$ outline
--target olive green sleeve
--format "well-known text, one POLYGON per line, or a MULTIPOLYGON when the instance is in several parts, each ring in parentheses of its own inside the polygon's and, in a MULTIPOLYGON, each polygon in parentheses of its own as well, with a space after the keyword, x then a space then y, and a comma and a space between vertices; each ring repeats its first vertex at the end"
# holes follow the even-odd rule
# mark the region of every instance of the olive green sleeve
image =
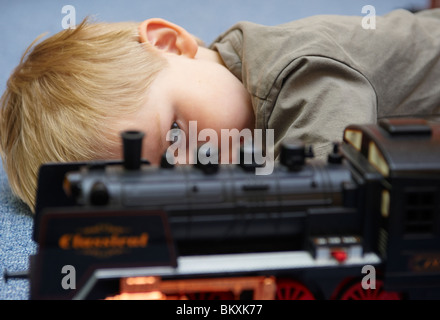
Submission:
POLYGON ((316 56, 300 57, 291 63, 279 77, 274 87, 281 86, 270 91, 275 93, 268 97, 267 105, 272 105, 274 109, 264 108, 264 102, 261 111, 267 125, 266 129, 274 129, 275 141, 275 158, 278 154, 281 142, 286 138, 298 139, 312 145, 316 157, 324 159, 330 151, 334 141, 341 141, 344 128, 350 124, 373 123, 377 122, 377 103, 375 91, 365 77, 357 71, 342 63, 332 59, 316 56), (269 100, 277 100, 274 104, 269 100))

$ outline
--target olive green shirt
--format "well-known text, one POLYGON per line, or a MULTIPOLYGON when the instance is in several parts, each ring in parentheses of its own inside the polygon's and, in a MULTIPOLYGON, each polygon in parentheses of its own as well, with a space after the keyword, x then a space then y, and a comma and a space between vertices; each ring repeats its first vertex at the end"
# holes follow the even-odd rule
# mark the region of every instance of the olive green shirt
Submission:
POLYGON ((316 157, 322 158, 327 155, 334 141, 341 141, 344 128, 350 124, 375 123, 378 119, 391 117, 420 116, 440 114, 440 8, 413 14, 404 10, 397 10, 376 19, 375 29, 363 29, 362 22, 365 17, 345 16, 315 16, 276 26, 264 26, 248 22, 238 23, 215 40, 211 48, 218 51, 230 71, 241 80, 251 95, 256 121, 256 128, 274 129, 275 143, 275 156, 277 158, 281 141, 287 137, 303 140, 307 144, 313 144, 316 157))

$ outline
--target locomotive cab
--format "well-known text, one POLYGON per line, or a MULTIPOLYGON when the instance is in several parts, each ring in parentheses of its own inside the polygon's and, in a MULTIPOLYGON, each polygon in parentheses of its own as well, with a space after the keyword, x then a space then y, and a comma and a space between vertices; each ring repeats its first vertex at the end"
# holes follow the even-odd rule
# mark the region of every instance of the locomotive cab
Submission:
POLYGON ((384 262, 384 278, 387 290, 404 292, 411 286, 413 295, 421 294, 418 298, 430 298, 423 295, 427 288, 440 285, 440 150, 438 146, 440 135, 438 128, 421 119, 395 119, 381 121, 378 125, 348 126, 344 132, 344 140, 343 151, 352 164, 364 175, 375 171, 381 175, 381 182, 375 185, 376 193, 380 198, 379 207, 371 213, 370 221, 378 226, 370 230, 377 230, 374 243, 384 262))

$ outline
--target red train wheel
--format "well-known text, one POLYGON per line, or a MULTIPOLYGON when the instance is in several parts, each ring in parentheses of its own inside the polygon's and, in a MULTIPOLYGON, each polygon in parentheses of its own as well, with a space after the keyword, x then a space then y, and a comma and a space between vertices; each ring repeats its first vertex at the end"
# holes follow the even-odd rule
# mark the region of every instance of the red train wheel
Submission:
POLYGON ((279 280, 277 283, 276 296, 276 300, 315 300, 315 298, 311 291, 305 286, 299 282, 289 279, 284 280, 279 280))
POLYGON ((379 280, 376 280, 376 289, 363 289, 360 281, 350 285, 342 292, 340 296, 340 300, 401 300, 401 295, 395 292, 390 292, 384 291, 383 281, 379 280))

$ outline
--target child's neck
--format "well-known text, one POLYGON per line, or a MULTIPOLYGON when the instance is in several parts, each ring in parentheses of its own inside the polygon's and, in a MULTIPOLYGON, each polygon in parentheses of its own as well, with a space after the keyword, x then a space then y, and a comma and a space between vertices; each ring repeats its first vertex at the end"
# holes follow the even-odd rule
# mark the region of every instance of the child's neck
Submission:
POLYGON ((224 66, 225 65, 219 53, 216 51, 203 47, 199 46, 197 53, 195 57, 197 59, 206 60, 215 62, 224 66))

